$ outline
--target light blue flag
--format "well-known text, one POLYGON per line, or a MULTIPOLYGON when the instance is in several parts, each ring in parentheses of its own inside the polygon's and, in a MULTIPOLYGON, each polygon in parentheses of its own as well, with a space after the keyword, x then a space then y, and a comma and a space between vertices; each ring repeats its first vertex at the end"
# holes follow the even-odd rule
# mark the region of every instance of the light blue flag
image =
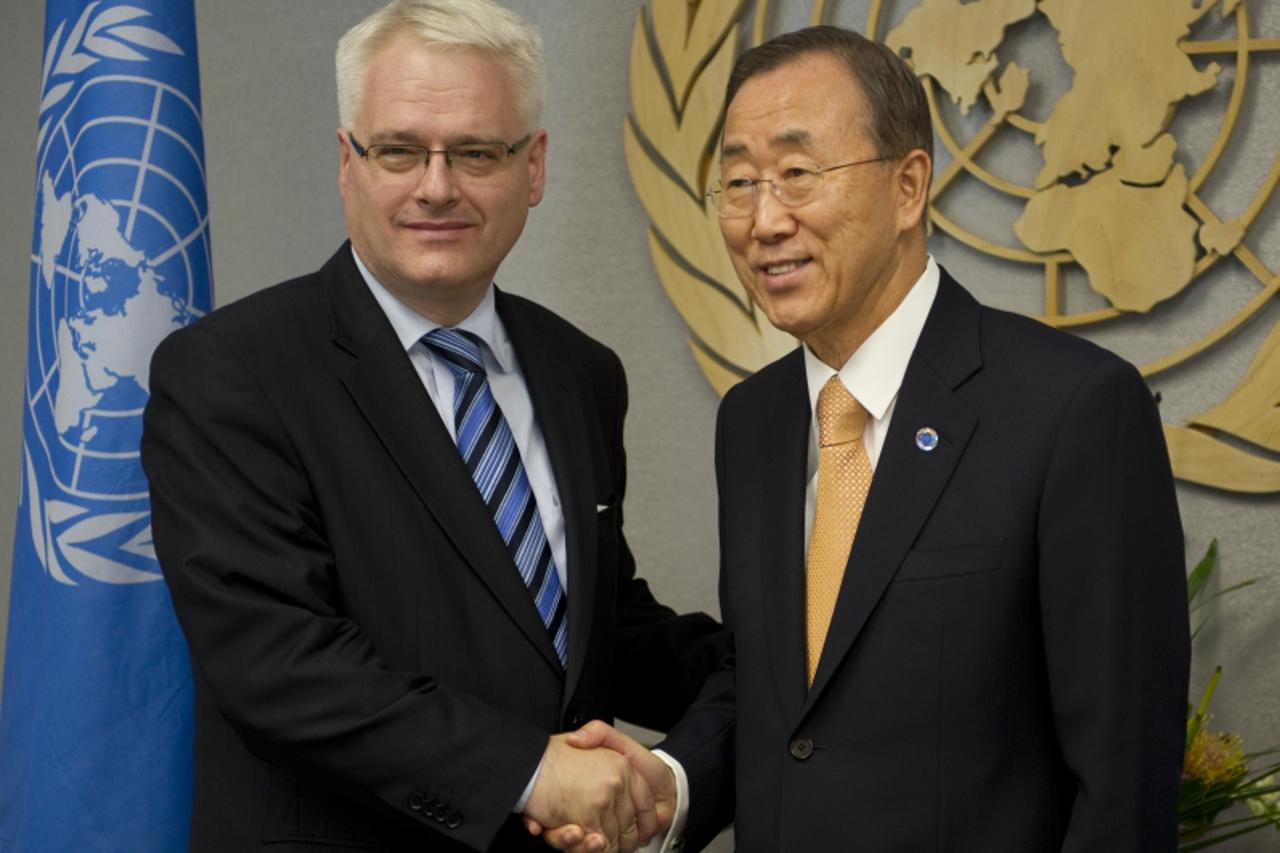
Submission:
POLYGON ((30 268, 29 335, 21 494, 16 530, 0 729, 0 853, 160 852, 185 850, 191 791, 191 687, 187 652, 153 551, 147 485, 139 460, 142 411, 148 397, 148 363, 158 341, 211 308, 210 253, 193 0, 47 1, 37 142, 35 223, 30 268))

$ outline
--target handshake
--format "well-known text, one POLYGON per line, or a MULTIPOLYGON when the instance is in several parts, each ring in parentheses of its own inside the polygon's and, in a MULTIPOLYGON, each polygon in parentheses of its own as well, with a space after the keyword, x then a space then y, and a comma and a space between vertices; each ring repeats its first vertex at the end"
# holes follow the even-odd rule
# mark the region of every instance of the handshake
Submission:
POLYGON ((631 853, 666 833, 675 817, 677 787, 674 773, 661 758, 603 721, 592 721, 577 731, 553 736, 546 750, 538 777, 524 809, 525 827, 555 849, 581 853, 605 851, 631 853))

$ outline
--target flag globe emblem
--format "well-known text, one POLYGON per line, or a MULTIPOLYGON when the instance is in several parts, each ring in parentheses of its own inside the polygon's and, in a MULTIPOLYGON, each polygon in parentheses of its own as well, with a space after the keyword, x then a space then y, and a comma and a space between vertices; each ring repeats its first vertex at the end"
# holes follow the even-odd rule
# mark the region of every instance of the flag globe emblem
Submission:
POLYGON ((192 788, 192 683, 189 656, 151 545, 151 515, 138 444, 156 326, 166 333, 208 307, 210 299, 199 110, 194 0, 46 0, 34 153, 32 242, 30 247, 22 473, 13 551, 0 730, 0 846, 6 850, 178 850, 187 845, 192 788))
MULTIPOLYGON (((37 154, 36 218, 31 265, 31 341, 28 359, 24 499, 36 548, 46 572, 61 582, 135 583, 161 579, 151 542, 146 482, 138 454, 151 354, 161 339, 209 310, 210 260, 199 109, 187 95, 165 82, 127 74, 78 74, 59 83, 58 69, 85 49, 72 47, 75 30, 64 45, 50 44, 37 154)), ((157 42, 145 46, 176 52, 176 44, 157 42)))
MULTIPOLYGON (((1250 127, 1241 105, 1258 100, 1260 55, 1280 51, 1280 39, 1258 36, 1250 0, 992 0, 870 0, 866 3, 808 0, 715 3, 654 0, 635 21, 630 68, 631 106, 623 132, 633 184, 651 220, 649 248, 660 281, 691 331, 689 345, 704 374, 719 392, 795 347, 795 341, 769 326, 740 286, 721 244, 716 212, 703 195, 719 177, 718 143, 725 85, 738 52, 769 39, 771 26, 835 23, 857 29, 907 57, 928 95, 938 142, 929 216, 943 252, 974 250, 1005 266, 1020 288, 986 300, 1093 338, 1125 355, 1133 341, 1177 339, 1166 351, 1133 359, 1148 378, 1186 364, 1231 373, 1219 345, 1266 310, 1280 291, 1280 275, 1260 257, 1262 214, 1280 179, 1280 151, 1250 127), (1245 189, 1240 179, 1253 169, 1258 160, 1265 175, 1245 189)), ((1207 411, 1194 412, 1189 401, 1167 398, 1162 408, 1175 476, 1205 485, 1245 492, 1280 492, 1280 439, 1272 412, 1280 396, 1280 325, 1254 351, 1253 363, 1234 389, 1207 411)))

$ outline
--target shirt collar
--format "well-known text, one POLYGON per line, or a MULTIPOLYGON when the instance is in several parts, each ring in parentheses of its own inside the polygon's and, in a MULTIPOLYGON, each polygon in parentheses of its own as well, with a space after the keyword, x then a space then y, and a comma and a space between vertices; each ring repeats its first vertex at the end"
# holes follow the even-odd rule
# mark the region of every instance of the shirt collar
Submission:
POLYGON ((882 419, 889 410, 900 389, 908 363, 918 341, 938 289, 940 277, 939 269, 932 256, 928 256, 925 270, 897 307, 852 355, 838 371, 821 361, 807 346, 803 347, 806 376, 811 408, 815 407, 819 392, 832 375, 838 372, 842 383, 876 421, 882 419))
MULTIPOLYGON (((352 253, 359 272, 390 323, 401 345, 407 353, 419 344, 423 336, 442 325, 417 313, 400 301, 378 281, 364 264, 353 246, 352 253)), ((491 282, 478 306, 454 328, 472 333, 484 342, 499 372, 506 373, 514 369, 515 362, 513 349, 504 326, 496 310, 496 289, 491 282)), ((492 369, 495 365, 486 365, 486 370, 492 369)))

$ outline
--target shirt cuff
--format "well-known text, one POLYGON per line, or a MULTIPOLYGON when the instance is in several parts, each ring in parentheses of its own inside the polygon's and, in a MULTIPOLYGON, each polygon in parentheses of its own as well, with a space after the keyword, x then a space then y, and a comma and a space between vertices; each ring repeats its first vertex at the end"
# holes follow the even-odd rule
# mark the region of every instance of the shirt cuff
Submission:
POLYGON ((538 765, 520 797, 512 810, 515 814, 522 814, 525 810, 528 802, 540 773, 544 756, 538 765))
POLYGON ((661 750, 653 750, 653 755, 661 759, 674 773, 676 784, 676 808, 672 823, 665 837, 661 839, 655 837, 648 845, 641 849, 640 853, 666 853, 682 849, 689 810, 689 789, 687 775, 682 766, 676 759, 661 750))

